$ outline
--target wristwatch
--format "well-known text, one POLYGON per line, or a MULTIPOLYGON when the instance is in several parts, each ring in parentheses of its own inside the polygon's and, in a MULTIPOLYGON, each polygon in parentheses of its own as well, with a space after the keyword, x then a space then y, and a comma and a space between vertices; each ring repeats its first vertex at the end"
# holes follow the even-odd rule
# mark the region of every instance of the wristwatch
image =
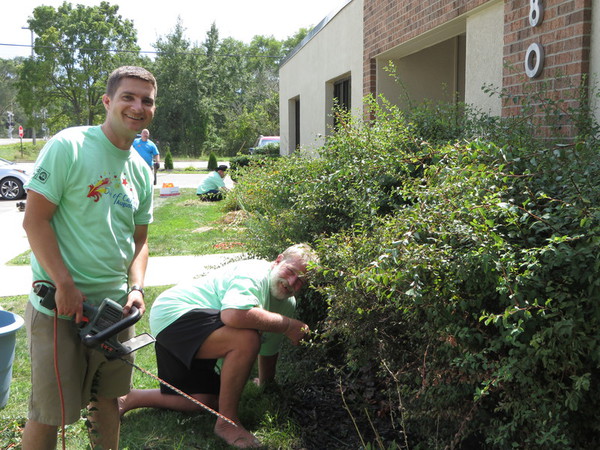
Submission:
POLYGON ((136 284, 135 284, 130 287, 128 294, 132 292, 133 291, 139 291, 142 295, 142 297, 145 297, 145 293, 143 288, 136 284))

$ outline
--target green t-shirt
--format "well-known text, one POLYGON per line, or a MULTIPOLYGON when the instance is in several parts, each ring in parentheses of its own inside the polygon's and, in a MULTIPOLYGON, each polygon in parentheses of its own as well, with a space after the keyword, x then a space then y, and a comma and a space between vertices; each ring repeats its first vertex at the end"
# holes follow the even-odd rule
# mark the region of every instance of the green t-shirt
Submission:
MULTIPOLYGON (((44 146, 36 162, 33 176, 25 187, 42 195, 57 206, 51 223, 57 238, 62 257, 77 286, 87 297, 89 302, 97 304, 105 298, 110 298, 116 301, 122 300, 127 291, 129 267, 134 255, 135 245, 133 237, 136 225, 146 225, 152 221, 153 183, 144 161, 135 151, 125 151, 113 146, 99 126, 71 128, 61 131, 44 146)), ((31 262, 34 280, 51 280, 32 253, 31 262)), ((39 298, 32 292, 30 298, 35 308, 47 314, 52 312, 39 305, 39 298)))
POLYGON ((207 176, 203 180, 200 184, 197 189, 197 195, 204 194, 212 190, 218 190, 221 188, 225 187, 225 184, 219 173, 217 171, 213 171, 207 176))
MULTIPOLYGON (((225 309, 249 309, 253 307, 257 307, 289 317, 293 317, 296 307, 296 301, 294 296, 282 301, 270 298, 270 276, 272 263, 261 260, 247 260, 229 264, 211 272, 207 276, 182 283, 163 292, 155 301, 152 306, 149 319, 152 334, 156 336, 164 329, 188 312, 195 309, 211 309, 221 311, 225 309)), ((276 354, 279 350, 283 335, 279 333, 264 332, 262 338, 260 355, 267 356, 276 354)))

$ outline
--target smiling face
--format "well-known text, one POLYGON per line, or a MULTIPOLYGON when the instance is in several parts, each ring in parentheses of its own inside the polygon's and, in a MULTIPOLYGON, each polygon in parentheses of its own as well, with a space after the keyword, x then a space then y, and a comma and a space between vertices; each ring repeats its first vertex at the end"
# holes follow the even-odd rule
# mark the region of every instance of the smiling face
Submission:
POLYGON ((270 275, 270 291, 273 298, 280 300, 284 300, 299 293, 305 284, 305 280, 304 275, 306 271, 306 265, 297 259, 285 259, 280 255, 275 262, 270 275))
POLYGON ((155 110, 155 88, 150 82, 136 78, 128 77, 121 80, 114 94, 110 98, 106 93, 103 97, 103 103, 107 112, 107 116, 102 128, 107 137, 115 146, 124 150, 129 150, 136 135, 150 124, 154 116, 155 110))

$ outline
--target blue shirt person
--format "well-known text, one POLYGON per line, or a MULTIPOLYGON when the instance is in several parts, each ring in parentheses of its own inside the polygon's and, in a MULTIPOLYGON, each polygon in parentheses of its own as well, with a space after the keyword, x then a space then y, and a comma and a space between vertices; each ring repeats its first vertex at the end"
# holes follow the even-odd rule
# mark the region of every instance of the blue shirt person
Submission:
POLYGON ((157 147, 154 142, 149 139, 149 129, 143 129, 141 133, 141 137, 134 139, 133 146, 135 149, 153 171, 154 175, 154 184, 156 184, 156 174, 158 170, 160 163, 160 155, 157 147))

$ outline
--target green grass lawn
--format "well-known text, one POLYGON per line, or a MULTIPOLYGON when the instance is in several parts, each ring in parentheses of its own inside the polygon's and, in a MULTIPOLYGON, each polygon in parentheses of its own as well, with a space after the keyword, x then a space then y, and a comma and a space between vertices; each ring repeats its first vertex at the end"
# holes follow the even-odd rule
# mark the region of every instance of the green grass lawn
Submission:
MULTIPOLYGON (((154 221, 149 227, 148 243, 149 241, 150 256, 200 255, 209 254, 235 253, 244 251, 243 239, 240 234, 243 230, 240 220, 235 220, 231 223, 227 223, 224 219, 236 213, 225 213, 222 202, 203 202, 198 199, 195 193, 195 189, 183 188, 180 196, 168 197, 161 197, 155 193, 154 221)), ((29 264, 30 254, 29 250, 8 261, 12 265, 24 265, 29 264)))
POLYGON ((38 139, 35 146, 30 142, 24 142, 22 146, 21 146, 20 142, 4 145, 0 145, 0 157, 15 162, 34 162, 39 152, 45 143, 45 141, 38 139))
POLYGON ((154 221, 149 227, 149 242, 150 256, 196 255, 239 252, 244 250, 240 235, 242 230, 238 220, 228 224, 224 220, 226 213, 221 202, 204 202, 199 200, 195 193, 195 189, 183 188, 180 196, 170 197, 155 197, 154 221))

